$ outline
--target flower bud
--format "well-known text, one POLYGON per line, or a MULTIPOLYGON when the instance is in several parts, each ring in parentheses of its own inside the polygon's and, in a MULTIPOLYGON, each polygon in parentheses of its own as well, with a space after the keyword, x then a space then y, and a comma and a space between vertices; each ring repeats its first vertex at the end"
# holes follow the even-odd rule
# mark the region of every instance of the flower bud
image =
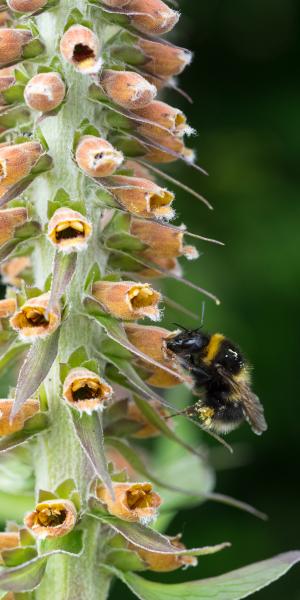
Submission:
POLYGON ((117 104, 127 109, 133 110, 141 108, 147 105, 155 98, 157 91, 154 85, 150 84, 143 76, 131 71, 125 71, 105 70, 101 73, 100 82, 104 91, 111 100, 117 104))
POLYGON ((26 142, 21 144, 11 145, 0 147, 0 197, 11 186, 20 181, 30 173, 31 169, 43 152, 42 148, 39 142, 26 142))
POLYGON ((12 62, 21 58, 23 52, 23 48, 32 38, 32 33, 28 30, 18 29, 0 28, 0 64, 8 64, 12 62))
MULTIPOLYGON (((174 258, 182 256, 185 256, 189 259, 195 259, 198 255, 196 248, 192 246, 184 246, 183 242, 184 234, 184 230, 180 231, 166 227, 158 223, 145 221, 135 218, 131 218, 131 234, 137 237, 144 243, 149 246, 151 251, 150 253, 151 257, 174 258)), ((148 250, 146 250, 141 254, 148 256, 148 250)))
MULTIPOLYGON (((10 209, 0 210, 0 246, 6 242, 14 236, 15 228, 20 226, 24 224, 27 220, 28 215, 26 209, 22 207, 19 207, 10 209)), ((1 157, 0 159, 0 170, 1 168, 1 157)), ((0 156, 1 154, 1 147, 0 149, 0 156)))
POLYGON ((90 413, 94 410, 103 409, 107 403, 111 398, 113 391, 112 387, 103 379, 101 378, 94 372, 82 367, 78 367, 71 370, 68 374, 64 382, 63 389, 63 397, 71 406, 81 412, 85 412, 90 413))
POLYGON ((66 90, 65 85, 58 72, 46 72, 44 73, 40 73, 31 78, 27 84, 24 91, 24 97, 27 105, 31 108, 39 111, 46 112, 53 110, 60 105, 64 98, 66 90))
POLYGON ((122 163, 124 158, 122 153, 116 150, 107 140, 91 135, 86 135, 81 138, 76 149, 76 161, 79 167, 87 174, 93 177, 106 177, 112 175, 122 163))
POLYGON ((70 27, 63 35, 60 42, 60 51, 64 59, 68 62, 73 65, 76 70, 84 74, 94 74, 98 72, 102 65, 102 60, 100 56, 100 45, 98 37, 94 34, 92 30, 84 26, 76 24, 70 27))
POLYGON ((96 298, 111 315, 119 319, 126 320, 134 320, 146 317, 157 321, 160 317, 160 311, 158 305, 162 296, 147 283, 143 284, 130 281, 111 282, 109 281, 98 281, 93 286, 93 294, 96 298))
MULTIPOLYGON (((198 562, 196 557, 187 555, 165 554, 153 552, 147 550, 139 547, 129 542, 128 548, 136 552, 139 556, 146 564, 149 570, 157 572, 170 572, 181 568, 185 568, 189 566, 197 566, 198 562)), ((180 551, 187 549, 180 541, 181 536, 179 535, 175 537, 169 537, 171 545, 178 549, 180 551)))
POLYGON ((10 9, 17 12, 28 13, 32 13, 37 11, 44 7, 47 3, 47 0, 7 0, 7 3, 10 9))
MULTIPOLYGON (((2 558, 2 551, 12 549, 20 546, 20 536, 18 531, 13 531, 9 532, 5 531, 4 532, 0 532, 0 566, 4 562, 2 558)), ((6 596, 5 595, 4 600, 5 600, 6 596)))
POLYGON ((176 372, 176 365, 172 358, 166 353, 166 341, 171 334, 168 330, 160 327, 146 327, 136 324, 125 324, 125 330, 129 341, 139 350, 163 365, 174 370, 174 376, 154 365, 140 359, 139 362, 150 374, 146 382, 156 387, 166 388, 173 387, 182 383, 180 376, 176 372))
POLYGON ((14 298, 8 298, 6 299, 0 300, 0 319, 7 318, 11 316, 16 311, 17 307, 16 299, 14 298))
POLYGON ((96 492, 98 497, 106 506, 109 513, 124 520, 134 522, 140 522, 146 524, 152 521, 156 516, 157 510, 161 503, 161 498, 157 493, 153 492, 151 483, 113 483, 113 487, 115 499, 113 500, 107 488, 103 486, 98 486, 96 492))
POLYGON ((8 89, 13 85, 15 84, 14 67, 10 67, 8 68, 0 69, 0 104, 5 106, 6 102, 4 98, 1 93, 6 91, 8 89))
POLYGON ((21 257, 16 257, 2 263, 0 267, 0 272, 2 277, 3 283, 19 288, 22 284, 23 279, 21 276, 22 272, 31 267, 31 259, 27 256, 19 256, 21 257))
POLYGON ((182 137, 186 134, 190 134, 193 130, 187 125, 186 118, 182 111, 176 109, 161 101, 153 101, 147 106, 134 112, 134 113, 145 119, 152 121, 154 123, 137 123, 137 129, 140 134, 154 139, 158 141, 163 140, 166 135, 170 134, 177 137, 182 137), (157 123, 160 127, 156 126, 157 123))
POLYGON ((179 13, 173 10, 160 0, 130 0, 128 7, 131 11, 142 14, 134 14, 130 15, 130 22, 134 28, 141 32, 152 35, 161 35, 170 31, 177 24, 179 17, 179 13))
POLYGON ((26 420, 34 415, 39 411, 40 407, 38 400, 30 399, 26 400, 23 404, 18 412, 13 418, 12 420, 10 419, 12 407, 13 407, 14 399, 0 399, 0 436, 5 436, 14 433, 23 429, 26 420))
POLYGON ((174 217, 174 212, 171 206, 174 199, 174 194, 166 189, 162 188, 151 181, 141 178, 122 176, 113 176, 108 188, 113 194, 124 208, 135 215, 147 218, 170 219, 174 217))
POLYGON ((193 162, 194 158, 194 151, 186 147, 182 139, 179 138, 167 133, 160 136, 159 140, 159 144, 167 150, 160 150, 159 148, 151 147, 147 147, 145 158, 151 162, 158 163, 170 163, 176 161, 180 157, 188 162, 193 162), (168 148, 172 152, 168 153, 168 148))
POLYGON ((77 513, 74 505, 71 501, 63 499, 51 499, 37 504, 34 511, 26 515, 24 521, 25 525, 37 538, 41 539, 57 537, 61 537, 69 533, 75 526, 77 518, 77 513))
MULTIPOLYGON (((130 401, 128 404, 126 417, 130 420, 136 422, 141 426, 139 430, 135 432, 130 434, 132 438, 133 437, 139 439, 147 439, 155 437, 161 434, 160 430, 159 430, 151 423, 147 420, 134 401, 130 401)), ((153 400, 149 400, 148 403, 158 413, 160 417, 164 418, 169 415, 168 411, 157 401, 153 400)))
POLYGON ((48 315, 47 313, 47 309, 50 297, 49 292, 36 297, 32 298, 26 301, 20 309, 10 318, 10 323, 14 330, 18 332, 21 338, 33 340, 38 337, 45 337, 51 334, 59 327, 61 318, 59 307, 53 307, 48 315))
POLYGON ((188 64, 190 64, 193 55, 187 50, 157 41, 139 38, 137 44, 140 49, 144 52, 148 59, 146 63, 143 65, 143 69, 147 72, 153 75, 157 75, 158 77, 169 78, 180 74, 188 64))
POLYGON ((49 222, 48 227, 48 237, 53 245, 60 250, 67 252, 79 251, 84 249, 87 247, 87 243, 92 231, 92 226, 82 214, 69 208, 62 207, 56 210, 49 222))

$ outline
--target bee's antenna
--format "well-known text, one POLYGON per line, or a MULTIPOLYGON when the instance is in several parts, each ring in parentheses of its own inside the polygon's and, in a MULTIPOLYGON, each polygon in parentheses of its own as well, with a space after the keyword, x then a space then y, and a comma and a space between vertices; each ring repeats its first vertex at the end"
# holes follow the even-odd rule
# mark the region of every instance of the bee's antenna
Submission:
POLYGON ((173 322, 172 324, 179 328, 180 329, 184 331, 188 331, 189 330, 185 327, 177 323, 173 322))

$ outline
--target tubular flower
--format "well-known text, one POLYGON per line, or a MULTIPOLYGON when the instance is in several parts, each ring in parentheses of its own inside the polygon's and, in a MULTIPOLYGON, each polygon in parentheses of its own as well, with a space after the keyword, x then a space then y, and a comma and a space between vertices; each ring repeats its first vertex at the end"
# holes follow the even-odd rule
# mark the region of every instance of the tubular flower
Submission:
MULTIPOLYGON (((134 401, 129 401, 127 409, 127 419, 137 422, 141 426, 139 430, 131 434, 131 438, 132 437, 139 439, 146 439, 156 437, 162 434, 160 430, 147 420, 134 401)), ((156 411, 161 418, 165 418, 169 416, 169 412, 157 401, 153 400, 147 401, 151 407, 156 411)))
MULTIPOLYGON (((6 242, 14 236, 14 232, 16 228, 22 225, 27 221, 28 216, 27 209, 21 207, 2 210, 0 210, 0 246, 6 242)), ((0 171, 1 169, 1 158, 0 160, 0 171)), ((0 149, 0 157, 1 155, 1 147, 0 149)), ((5 169, 6 164, 4 164, 5 169)))
POLYGON ((160 327, 146 327, 136 324, 126 324, 125 329, 128 339, 136 348, 142 352, 168 368, 174 370, 174 376, 167 372, 152 364, 142 360, 139 361, 146 370, 151 373, 147 380, 150 385, 163 388, 174 387, 182 382, 180 375, 176 371, 176 367, 166 351, 166 341, 171 334, 168 330, 160 327))
POLYGON ((15 312, 17 307, 16 300, 13 298, 8 298, 6 299, 0 300, 0 319, 7 318, 11 316, 15 312))
POLYGON ((59 537, 61 537, 69 533, 75 526, 77 518, 77 513, 74 505, 71 501, 63 499, 54 499, 38 503, 36 506, 34 511, 26 515, 24 522, 27 528, 30 529, 35 536, 40 539, 59 537))
POLYGON ((98 486, 96 492, 98 497, 106 506, 109 513, 122 519, 127 521, 138 522, 145 524, 150 522, 156 517, 157 511, 161 503, 161 499, 159 495, 153 491, 151 483, 113 483, 113 487, 115 499, 112 499, 109 491, 104 486, 98 486))
POLYGON ((102 60, 100 56, 100 45, 98 37, 94 34, 92 30, 82 25, 72 25, 63 35, 60 42, 60 51, 64 59, 71 64, 78 71, 84 74, 94 74, 98 72, 102 65, 102 60))
POLYGON ((189 163, 193 163, 195 157, 194 152, 190 149, 186 147, 183 140, 170 134, 166 133, 162 136, 161 136, 159 140, 159 145, 163 147, 163 150, 159 148, 153 147, 147 147, 144 157, 151 162, 158 163, 170 163, 176 161, 179 157, 189 163))
POLYGON ((31 78, 27 84, 24 91, 24 96, 26 103, 30 108, 43 112, 47 112, 53 110, 59 106, 65 97, 66 87, 59 73, 55 72, 48 72, 44 73, 40 73, 31 78))
MULTIPOLYGON (((150 249, 149 253, 153 260, 153 256, 160 258, 173 258, 185 256, 189 259, 193 259, 199 257, 195 247, 189 245, 185 246, 183 243, 184 233, 184 229, 181 231, 165 227, 159 223, 149 222, 133 218, 131 219, 131 233, 137 237, 143 242, 148 245, 150 249)), ((147 256, 148 250, 145 250, 144 255, 147 256)))
POLYGON ((160 317, 160 311, 158 305, 161 299, 161 295, 148 284, 138 283, 131 281, 109 282, 111 281, 98 281, 93 286, 93 295, 109 313, 119 319, 126 320, 135 320, 140 318, 147 317, 153 320, 158 320, 160 317))
POLYGON ((110 69, 102 71, 100 78, 101 85, 104 91, 111 100, 117 104, 127 109, 134 110, 145 107, 147 105, 155 98, 157 91, 155 86, 151 84, 142 76, 132 71, 116 71, 110 69))
POLYGON ((86 248, 88 239, 91 235, 92 230, 92 226, 82 214, 69 208, 58 208, 55 212, 49 222, 48 227, 48 237, 53 245, 60 250, 66 252, 70 252, 83 250, 86 248))
POLYGON ((3 65, 8 64, 21 58, 22 56, 24 46, 32 39, 32 33, 28 30, 20 29, 16 29, 0 28, 0 65, 3 64, 3 65))
MULTIPOLYGON (((149 551, 129 543, 128 548, 135 551, 146 564, 148 569, 155 572, 170 572, 181 568, 185 568, 191 566, 196 567, 198 562, 196 557, 187 555, 163 554, 149 551)), ((180 542, 180 535, 169 538, 171 545, 181 551, 187 548, 180 542)))
POLYGON ((20 537, 19 532, 15 531, 9 532, 11 531, 3 531, 5 532, 0 532, 0 566, 4 562, 2 558, 2 551, 8 550, 14 548, 16 548, 20 546, 20 537))
POLYGON ((185 134, 191 133, 191 128, 187 125, 186 118, 182 111, 176 109, 161 101, 153 101, 147 106, 134 112, 136 114, 145 119, 152 121, 154 123, 138 123, 137 129, 140 134, 158 141, 163 140, 166 135, 170 134, 180 138, 185 134))
POLYGON ((8 188, 17 183, 27 176, 36 162, 43 152, 42 148, 39 142, 27 142, 19 144, 0 147, 0 198, 8 188))
POLYGON ((113 392, 112 388, 105 380, 101 378, 94 372, 82 367, 78 367, 71 370, 68 374, 64 382, 63 391, 63 396, 67 403, 79 411, 90 413, 94 410, 103 409, 112 396, 113 392))
POLYGON ((49 292, 36 297, 32 298, 25 302, 21 308, 10 318, 10 323, 14 330, 18 332, 21 338, 33 340, 38 337, 45 337, 51 334, 59 327, 61 318, 59 307, 53 307, 48 315, 47 313, 47 309, 50 297, 49 292))
POLYGON ((14 74, 14 67, 9 67, 1 69, 0 70, 0 105, 4 105, 7 103, 2 95, 2 91, 3 92, 10 88, 16 82, 14 74))
POLYGON ((122 206, 131 213, 138 216, 147 218, 170 219, 174 217, 174 212, 171 206, 174 199, 174 194, 165 188, 161 188, 155 183, 143 178, 116 175, 112 177, 107 185, 107 189, 112 192, 122 206))
MULTIPOLYGON (((126 6, 132 14, 130 14, 130 21, 133 27, 139 31, 148 34, 157 35, 161 35, 170 31, 176 24, 179 18, 179 13, 169 8, 165 3, 160 0, 131 0, 125 4, 126 6)), ((119 4, 122 8, 124 5, 119 4)))
POLYGON ((138 38, 137 45, 145 54, 147 59, 143 67, 144 70, 152 75, 164 78, 169 78, 180 74, 186 66, 190 64, 193 55, 188 51, 156 40, 150 40, 142 38, 138 38))
POLYGON ((107 140, 91 135, 86 135, 81 138, 76 149, 76 153, 75 157, 78 165, 86 174, 95 177, 106 177, 112 175, 122 163, 124 158, 122 153, 116 150, 107 140))
POLYGON ((36 12, 42 8, 47 4, 47 0, 7 0, 7 3, 10 9, 17 12, 28 13, 36 12))
POLYGON ((14 401, 13 399, 0 399, 0 436, 5 436, 14 433, 23 429, 25 421, 29 418, 35 415, 40 409, 39 401, 32 399, 28 399, 22 406, 19 412, 11 420, 10 416, 12 408, 14 401))
POLYGON ((2 278, 4 284, 16 287, 21 287, 23 279, 21 275, 25 270, 30 268, 32 265, 30 258, 27 256, 19 256, 21 257, 16 257, 2 263, 0 267, 0 271, 2 278))

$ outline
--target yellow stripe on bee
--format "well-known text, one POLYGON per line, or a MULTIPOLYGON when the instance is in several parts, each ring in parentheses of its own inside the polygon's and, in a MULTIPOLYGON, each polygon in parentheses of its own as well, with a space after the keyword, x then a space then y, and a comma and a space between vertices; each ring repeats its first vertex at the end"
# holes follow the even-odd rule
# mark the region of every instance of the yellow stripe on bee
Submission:
POLYGON ((220 346, 222 342, 225 338, 222 334, 216 334, 212 335, 209 342, 207 346, 206 353, 202 360, 205 364, 210 364, 216 356, 220 348, 220 346))

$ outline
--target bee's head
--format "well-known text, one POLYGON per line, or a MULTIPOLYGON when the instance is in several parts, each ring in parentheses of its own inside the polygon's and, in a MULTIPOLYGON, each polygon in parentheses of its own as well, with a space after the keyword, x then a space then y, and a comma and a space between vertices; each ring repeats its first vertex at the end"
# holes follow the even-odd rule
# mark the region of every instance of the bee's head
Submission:
POLYGON ((198 329, 196 330, 185 330, 167 339, 166 344, 168 350, 173 353, 181 356, 194 353, 199 352, 208 344, 209 340, 209 336, 198 329))

